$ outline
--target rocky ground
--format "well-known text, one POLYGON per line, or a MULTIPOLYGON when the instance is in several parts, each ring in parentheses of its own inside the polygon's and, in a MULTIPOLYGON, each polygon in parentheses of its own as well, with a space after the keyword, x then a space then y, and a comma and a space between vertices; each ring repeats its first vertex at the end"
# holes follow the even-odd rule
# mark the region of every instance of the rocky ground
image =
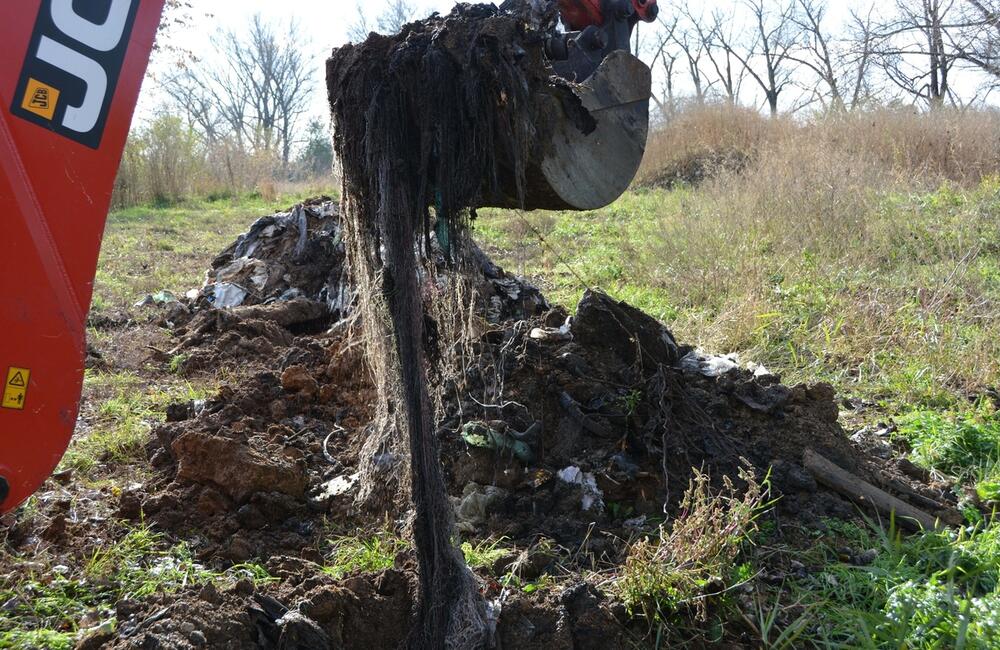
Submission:
MULTIPOLYGON (((9 553, 41 548, 50 557, 80 558, 115 526, 143 526, 190 551, 192 563, 221 575, 246 565, 266 571, 266 579, 203 580, 175 591, 122 600, 93 623, 113 618, 117 624, 84 626, 78 648, 396 648, 407 634, 415 580, 415 561, 405 543, 394 548, 390 569, 331 571, 331 536, 363 536, 388 529, 405 536, 405 514, 392 499, 360 498, 366 492, 357 475, 367 459, 385 486, 395 486, 406 463, 389 449, 376 458, 362 458, 376 399, 351 307, 354 289, 346 271, 339 209, 329 199, 318 199, 261 220, 211 263, 205 286, 182 298, 151 296, 145 308, 156 314, 151 324, 104 322, 101 327, 127 330, 132 345, 93 351, 92 365, 127 365, 140 341, 159 364, 186 377, 210 375, 228 378, 216 395, 172 404, 146 444, 141 478, 124 489, 84 488, 71 474, 54 477, 31 511, 12 518, 5 542, 9 553)), ((787 386, 763 367, 750 368, 685 347, 660 322, 594 289, 585 294, 575 315, 551 304, 525 280, 510 276, 479 253, 471 282, 477 294, 474 321, 460 355, 437 340, 426 341, 430 351, 463 359, 456 372, 439 376, 442 459, 462 538, 473 548, 490 548, 487 560, 474 563, 486 597, 496 605, 498 641, 503 648, 626 648, 646 645, 649 623, 629 614, 612 582, 635 540, 654 537, 675 519, 695 467, 712 477, 717 487, 744 468, 770 491, 767 520, 792 543, 802 528, 822 528, 828 518, 857 518, 867 503, 854 503, 803 459, 814 453, 865 482, 944 522, 955 522, 957 496, 904 459, 877 434, 849 437, 837 422, 842 406, 830 385, 787 386)), ((786 573, 807 570, 774 556, 741 589, 753 590, 753 580, 779 582, 786 573)), ((732 647, 755 645, 735 627, 726 634, 732 647)))

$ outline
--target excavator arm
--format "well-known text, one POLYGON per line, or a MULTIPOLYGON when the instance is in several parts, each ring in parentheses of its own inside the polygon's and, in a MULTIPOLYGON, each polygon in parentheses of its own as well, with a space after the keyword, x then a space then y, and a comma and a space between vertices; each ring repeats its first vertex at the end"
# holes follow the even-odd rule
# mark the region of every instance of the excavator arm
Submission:
POLYGON ((90 306, 99 251, 114 182, 165 0, 19 0, 5 3, 0 35, 6 52, 0 74, 0 315, 0 513, 16 508, 44 482, 62 458, 76 425, 84 374, 86 317, 90 306))

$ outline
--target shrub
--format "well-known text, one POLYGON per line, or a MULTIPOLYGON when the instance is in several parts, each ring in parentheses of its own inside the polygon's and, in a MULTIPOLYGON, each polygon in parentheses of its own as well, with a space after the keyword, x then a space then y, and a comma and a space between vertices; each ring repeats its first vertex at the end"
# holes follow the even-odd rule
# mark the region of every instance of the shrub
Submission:
POLYGON ((708 599, 725 591, 728 577, 745 541, 758 530, 757 520, 768 507, 769 483, 757 481, 749 467, 739 471, 739 477, 746 486, 741 495, 729 477, 723 477, 723 487, 719 492, 711 489, 709 476, 696 470, 682 501, 680 511, 669 530, 662 526, 658 539, 640 541, 632 545, 617 584, 625 603, 633 613, 640 613, 657 626, 668 627, 671 616, 683 607, 692 607, 701 621, 706 620, 708 599))
POLYGON ((845 114, 831 113, 800 121, 787 117, 769 119, 752 109, 724 104, 710 104, 686 109, 651 134, 637 184, 641 187, 670 187, 677 183, 695 184, 726 173, 778 165, 797 149, 811 149, 825 152, 834 160, 848 162, 842 169, 849 173, 855 165, 864 168, 877 168, 886 175, 917 181, 927 187, 940 185, 944 180, 973 185, 1000 170, 1000 112, 993 110, 970 111, 946 110, 924 113, 912 109, 884 108, 845 114))

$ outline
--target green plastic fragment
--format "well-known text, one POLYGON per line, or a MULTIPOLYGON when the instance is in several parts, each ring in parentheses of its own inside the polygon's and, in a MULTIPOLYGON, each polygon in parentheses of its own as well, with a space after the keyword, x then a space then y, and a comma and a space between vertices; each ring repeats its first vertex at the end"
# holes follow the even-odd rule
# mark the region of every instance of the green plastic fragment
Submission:
POLYGON ((535 459, 534 453, 527 443, 517 440, 511 435, 499 431, 480 421, 473 421, 464 425, 461 435, 464 441, 471 446, 484 449, 492 449, 498 452, 504 452, 511 453, 525 464, 532 464, 535 459))

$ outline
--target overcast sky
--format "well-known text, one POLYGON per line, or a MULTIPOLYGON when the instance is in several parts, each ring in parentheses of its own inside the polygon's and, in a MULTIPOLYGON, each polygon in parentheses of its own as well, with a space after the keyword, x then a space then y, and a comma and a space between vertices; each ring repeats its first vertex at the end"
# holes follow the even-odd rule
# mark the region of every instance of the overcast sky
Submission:
MULTIPOLYGON (((260 14, 266 21, 286 25, 293 19, 299 23, 300 30, 307 40, 306 48, 316 68, 315 95, 312 112, 319 118, 328 114, 322 68, 331 49, 347 42, 348 27, 358 19, 358 9, 354 0, 191 0, 191 23, 182 28, 172 30, 170 37, 171 44, 203 58, 211 54, 211 39, 222 30, 239 30, 247 25, 255 14, 260 14)), ((139 119, 148 118, 162 99, 156 91, 155 82, 149 81, 145 84, 139 112, 139 119)), ((412 0, 411 4, 421 10, 425 15, 437 11, 447 11, 455 3, 451 0, 412 0)), ((168 55, 154 57, 153 66, 160 71, 172 64, 172 58, 168 55)), ((364 3, 373 23, 381 5, 369 1, 364 3)))
MULTIPOLYGON (((358 20, 358 5, 357 0, 191 0, 190 21, 188 25, 170 32, 169 42, 202 58, 212 57, 212 38, 224 29, 241 30, 257 12, 268 22, 280 24, 296 20, 306 41, 303 45, 316 72, 311 116, 325 119, 328 114, 323 74, 323 65, 332 48, 346 43, 350 26, 358 20)), ((827 7, 830 29, 835 32, 847 21, 851 7, 883 6, 888 8, 892 3, 888 0, 828 0, 827 7)), ((150 118, 162 101, 162 95, 157 92, 155 81, 147 81, 138 113, 139 121, 150 118)), ((455 0, 409 0, 423 16, 435 11, 448 12, 455 0)), ((707 12, 716 7, 728 8, 743 4, 736 0, 690 0, 693 7, 704 6, 707 12)), ((152 69, 162 71, 172 63, 171 56, 161 55, 154 58, 152 69)), ((381 11, 382 4, 364 1, 370 24, 381 11)), ((952 82, 963 91, 975 92, 975 80, 966 80, 960 76, 952 82)), ((756 101, 758 92, 745 96, 746 101, 756 101)), ((678 0, 660 0, 661 6, 666 7, 678 0)), ((682 78, 678 81, 683 92, 686 81, 682 78)), ((754 90, 749 83, 744 89, 754 90)))

